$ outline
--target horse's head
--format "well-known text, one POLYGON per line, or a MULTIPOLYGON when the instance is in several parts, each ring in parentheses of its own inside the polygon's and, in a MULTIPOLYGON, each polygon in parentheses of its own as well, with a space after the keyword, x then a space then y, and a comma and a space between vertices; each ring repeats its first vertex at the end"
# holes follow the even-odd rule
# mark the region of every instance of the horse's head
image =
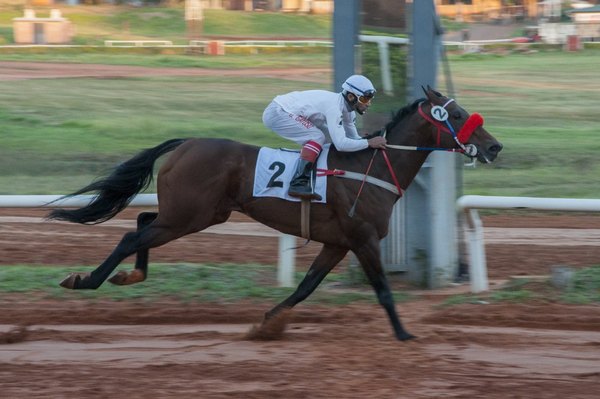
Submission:
POLYGON ((431 131, 434 135, 433 141, 437 147, 446 148, 461 148, 467 156, 476 157, 481 163, 490 163, 495 159, 503 147, 483 126, 483 119, 478 113, 470 114, 454 101, 436 91, 429 86, 424 90, 427 100, 419 104, 419 115, 427 120, 432 127, 431 131))

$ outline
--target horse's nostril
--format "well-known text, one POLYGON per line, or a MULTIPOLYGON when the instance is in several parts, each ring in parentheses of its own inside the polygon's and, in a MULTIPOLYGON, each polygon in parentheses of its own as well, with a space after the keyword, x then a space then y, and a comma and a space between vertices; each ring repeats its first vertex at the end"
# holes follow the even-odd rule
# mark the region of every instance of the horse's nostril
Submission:
POLYGON ((496 154, 499 153, 503 148, 502 144, 498 143, 498 144, 493 145, 488 148, 488 152, 496 154))

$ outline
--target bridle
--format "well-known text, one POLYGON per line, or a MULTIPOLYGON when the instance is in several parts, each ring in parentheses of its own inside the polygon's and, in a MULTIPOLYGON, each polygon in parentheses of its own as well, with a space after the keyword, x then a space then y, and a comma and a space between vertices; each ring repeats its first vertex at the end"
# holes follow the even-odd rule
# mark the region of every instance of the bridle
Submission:
POLYGON ((475 145, 470 144, 466 144, 475 129, 483 125, 483 118, 480 114, 476 113, 471 114, 458 133, 456 131, 448 119, 449 114, 446 107, 456 100, 449 99, 443 106, 435 105, 432 106, 429 115, 423 109, 424 100, 418 104, 418 111, 421 116, 437 128, 437 134, 436 147, 423 147, 411 146, 393 145, 387 144, 386 147, 394 149, 420 151, 445 151, 462 153, 469 157, 474 158, 477 154, 477 149, 475 145), (440 147, 441 139, 441 132, 450 133, 457 144, 459 148, 446 148, 440 147))
MULTIPOLYGON (((457 134, 452 124, 448 120, 449 113, 445 108, 455 100, 450 98, 443 106, 436 105, 432 105, 429 115, 422 110, 423 101, 418 104, 418 111, 421 116, 437 128, 437 136, 436 147, 423 147, 385 144, 386 148, 402 150, 419 151, 442 151, 462 153, 469 157, 474 158, 477 154, 477 148, 475 145, 466 143, 477 128, 483 125, 483 117, 477 113, 472 113, 457 134), (440 147, 441 143, 441 132, 450 133, 457 144, 459 148, 446 148, 440 147)), ((375 149, 372 156, 366 171, 362 178, 362 182, 354 202, 348 214, 350 218, 353 217, 358 200, 366 182, 375 157, 379 149, 375 149)), ((404 191, 400 184, 387 154, 386 149, 382 149, 381 152, 394 183, 397 195, 401 197, 404 191)), ((345 171, 340 171, 337 174, 335 170, 324 174, 343 175, 345 171)), ((384 128, 378 135, 385 137, 388 129, 384 128)))
MULTIPOLYGON (((469 157, 474 158, 477 154, 477 147, 472 144, 466 144, 470 137, 477 128, 483 125, 483 118, 480 114, 476 113, 471 114, 458 133, 456 131, 448 119, 449 114, 446 107, 456 100, 450 98, 443 106, 433 105, 429 115, 423 111, 423 101, 418 104, 418 111, 421 116, 437 128, 437 136, 436 147, 426 147, 395 145, 386 144, 386 148, 416 151, 442 151, 462 153, 469 157), (446 148, 440 147, 441 143, 441 132, 450 133, 457 144, 459 148, 446 148)), ((404 192, 401 187, 395 174, 388 156, 386 150, 382 149, 382 154, 395 185, 399 193, 404 192)), ((378 150, 375 150, 372 158, 366 173, 368 175, 372 162, 378 150)), ((383 129, 379 135, 385 137, 387 133, 387 129, 383 129)))

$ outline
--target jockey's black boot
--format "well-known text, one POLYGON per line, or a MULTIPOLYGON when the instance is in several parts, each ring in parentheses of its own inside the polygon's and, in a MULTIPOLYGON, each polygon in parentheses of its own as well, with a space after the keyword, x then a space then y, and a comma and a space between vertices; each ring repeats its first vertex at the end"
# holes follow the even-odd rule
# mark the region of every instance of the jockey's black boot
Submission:
POLYGON ((290 182, 290 186, 288 191, 288 195, 295 197, 312 200, 322 200, 321 196, 313 192, 311 182, 312 176, 311 176, 314 163, 300 158, 297 162, 295 174, 290 182))

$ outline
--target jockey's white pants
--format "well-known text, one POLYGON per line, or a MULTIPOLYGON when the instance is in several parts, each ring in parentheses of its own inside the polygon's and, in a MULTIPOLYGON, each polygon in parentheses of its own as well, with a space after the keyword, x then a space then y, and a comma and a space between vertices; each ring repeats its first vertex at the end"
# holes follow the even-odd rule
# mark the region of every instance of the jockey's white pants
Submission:
POLYGON ((323 146, 326 140, 325 134, 309 120, 303 116, 290 113, 284 110, 280 105, 273 101, 267 107, 263 113, 263 122, 265 126, 272 130, 280 136, 295 142, 298 144, 303 145, 309 141, 314 141, 323 146))

